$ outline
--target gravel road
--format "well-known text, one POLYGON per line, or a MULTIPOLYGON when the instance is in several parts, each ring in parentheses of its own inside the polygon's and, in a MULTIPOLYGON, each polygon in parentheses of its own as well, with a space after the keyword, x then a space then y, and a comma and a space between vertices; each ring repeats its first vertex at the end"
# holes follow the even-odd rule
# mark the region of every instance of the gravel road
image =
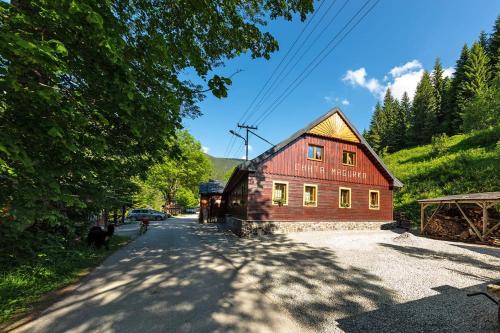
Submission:
POLYGON ((400 234, 393 231, 338 231, 334 232, 305 232, 246 239, 239 239, 227 234, 225 241, 218 242, 218 250, 232 261, 242 266, 240 273, 252 280, 262 293, 272 300, 305 327, 317 332, 497 332, 496 311, 494 304, 481 296, 467 298, 466 293, 483 290, 488 283, 500 280, 500 249, 491 247, 435 240, 400 234))
MULTIPOLYGON (((339 232, 308 232, 240 239, 219 229, 218 225, 198 225, 194 217, 153 223, 146 234, 138 237, 126 247, 111 255, 103 264, 83 280, 74 292, 45 310, 39 317, 13 331, 42 333, 73 332, 232 332, 254 333, 343 332, 496 332, 496 307, 481 297, 467 298, 467 292, 484 290, 487 283, 500 279, 500 249, 488 247, 426 239, 413 236, 405 237, 393 231, 339 232)), ((135 233, 132 226, 118 231, 135 233)))

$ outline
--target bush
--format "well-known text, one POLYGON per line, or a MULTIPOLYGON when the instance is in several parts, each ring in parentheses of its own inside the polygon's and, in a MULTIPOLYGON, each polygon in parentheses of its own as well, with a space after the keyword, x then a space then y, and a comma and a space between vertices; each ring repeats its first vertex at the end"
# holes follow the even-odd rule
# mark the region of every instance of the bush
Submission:
POLYGON ((438 157, 444 155, 447 151, 447 143, 448 137, 445 133, 438 135, 432 137, 431 144, 431 150, 430 155, 433 157, 438 157))

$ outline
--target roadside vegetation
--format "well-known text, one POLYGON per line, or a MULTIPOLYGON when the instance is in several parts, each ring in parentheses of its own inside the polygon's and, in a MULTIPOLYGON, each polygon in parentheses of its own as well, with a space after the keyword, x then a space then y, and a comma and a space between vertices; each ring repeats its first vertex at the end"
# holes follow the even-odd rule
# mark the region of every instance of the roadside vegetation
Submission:
POLYGON ((87 273, 115 250, 128 243, 130 238, 126 236, 115 235, 111 238, 110 251, 90 249, 85 242, 77 240, 69 240, 60 234, 44 230, 30 231, 25 232, 23 239, 7 253, 3 243, 0 247, 2 255, 0 259, 0 324, 31 310, 40 302, 51 302, 50 297, 44 297, 45 294, 59 289, 74 282, 87 273))
MULTIPOLYGON (((107 253, 89 250, 79 240, 85 236, 93 217, 115 211, 132 202, 161 204, 175 201, 188 205, 194 204, 198 182, 207 178, 211 167, 199 144, 183 129, 183 119, 201 116, 199 104, 208 93, 220 98, 227 97, 232 81, 232 73, 222 73, 225 61, 246 53, 253 58, 269 58, 278 48, 278 41, 265 28, 268 22, 279 18, 304 20, 314 9, 312 0, 253 1, 251 7, 245 2, 231 1, 202 5, 195 1, 66 1, 0 1, 0 156, 0 318, 4 320, 28 307, 44 293, 56 289, 76 278, 81 270, 96 265, 107 253)), ((124 240, 116 236, 114 246, 124 240)))
POLYGON ((404 187, 395 193, 394 202, 394 209, 405 213, 411 217, 413 221, 419 221, 419 206, 415 200, 446 195, 468 193, 496 191, 500 190, 500 126, 492 128, 448 137, 444 135, 434 137, 433 142, 430 144, 408 149, 404 149, 394 153, 384 155, 383 160, 398 179, 404 183, 404 187))

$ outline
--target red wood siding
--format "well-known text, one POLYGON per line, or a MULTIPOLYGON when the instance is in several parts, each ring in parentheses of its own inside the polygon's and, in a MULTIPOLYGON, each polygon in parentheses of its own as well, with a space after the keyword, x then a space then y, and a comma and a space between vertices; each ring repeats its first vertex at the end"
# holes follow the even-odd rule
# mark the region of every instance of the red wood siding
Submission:
POLYGON ((392 183, 365 152, 361 144, 343 142, 343 141, 312 136, 306 136, 298 139, 283 150, 263 163, 257 172, 248 178, 248 208, 247 215, 249 220, 293 221, 391 221, 393 217, 392 194, 392 183), (272 205, 272 191, 273 181, 283 181, 288 182, 288 206, 272 205), (317 185, 317 207, 303 207, 303 194, 304 184, 310 184, 317 185), (307 160, 307 150, 308 144, 324 146, 324 155, 322 161, 307 160), (339 208, 339 187, 346 187, 351 188, 351 208, 339 208), (369 190, 378 190, 380 194, 380 206, 378 210, 369 209, 369 190), (356 152, 356 166, 342 165, 342 154, 344 150, 356 152))
POLYGON ((265 174, 260 174, 249 178, 249 193, 248 220, 291 221, 391 221, 393 217, 392 202, 392 191, 386 186, 359 184, 345 182, 322 180, 316 180, 299 177, 265 174), (279 206, 271 204, 273 181, 287 181, 289 187, 288 206, 279 206), (317 185, 317 207, 303 207, 303 188, 305 183, 317 185), (339 208, 339 187, 351 187, 351 208, 339 208), (369 190, 380 190, 380 210, 369 209, 369 190))
POLYGON ((224 194, 223 198, 227 213, 235 217, 242 219, 247 219, 248 191, 248 176, 244 176, 233 188, 232 190, 224 194))
POLYGON ((330 180, 369 185, 390 186, 391 182, 379 169, 367 155, 360 144, 350 143, 312 136, 307 136, 300 138, 283 150, 262 164, 260 171, 265 174, 284 175, 289 175, 314 179, 330 180), (324 146, 324 154, 323 161, 307 160, 307 148, 309 143, 316 145, 324 146), (342 165, 342 154, 344 150, 351 151, 356 153, 356 165, 352 166, 342 165))

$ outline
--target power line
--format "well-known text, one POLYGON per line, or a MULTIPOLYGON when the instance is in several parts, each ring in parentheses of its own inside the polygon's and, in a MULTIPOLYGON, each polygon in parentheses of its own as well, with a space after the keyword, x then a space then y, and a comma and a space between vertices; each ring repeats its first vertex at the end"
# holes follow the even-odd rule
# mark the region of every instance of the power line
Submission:
MULTIPOLYGON (((288 50, 284 57, 281 60, 277 67, 273 71, 262 88, 254 98, 248 107, 240 118, 238 122, 245 122, 244 119, 249 113, 254 104, 257 99, 262 93, 270 81, 293 49, 304 33, 309 25, 314 19, 317 14, 321 9, 323 5, 327 1, 321 2, 317 10, 313 12, 312 17, 308 20, 303 28, 288 50)), ((231 152, 234 145, 235 139, 233 135, 227 147, 226 145, 225 157, 231 152)), ((237 131, 238 135, 240 132, 240 128, 238 128, 237 131)))
POLYGON ((312 72, 351 32, 373 9, 377 5, 380 0, 377 0, 358 20, 342 37, 340 40, 331 47, 333 43, 337 38, 352 22, 364 9, 369 4, 371 0, 368 0, 344 26, 327 45, 306 67, 288 86, 278 98, 276 98, 266 111, 256 121, 257 125, 259 125, 282 103, 312 72), (322 58, 321 55, 328 50, 328 51, 322 58), (308 68, 312 66, 312 68, 308 68))
MULTIPOLYGON (((299 41, 311 22, 312 22, 317 14, 321 9, 323 5, 326 1, 321 2, 317 10, 313 12, 311 18, 307 22, 286 53, 279 63, 277 67, 275 67, 273 71, 262 87, 258 93, 254 98, 238 122, 246 122, 245 116, 247 116, 251 109, 254 104, 259 97, 265 89, 269 83, 286 59, 297 43, 299 41)), ((334 4, 336 0, 334 0, 334 4)))
POLYGON ((288 76, 293 70, 303 57, 312 47, 343 10, 349 1, 350 0, 345 0, 344 4, 318 35, 316 37, 308 46, 309 47, 305 48, 304 47, 309 38, 316 29, 321 23, 330 10, 336 2, 336 0, 334 0, 317 23, 310 32, 299 47, 280 72, 266 92, 259 101, 256 106, 254 110, 254 114, 258 113, 265 101, 272 93, 275 87, 279 86, 288 76), (296 59, 296 61, 288 72, 287 71, 283 78, 282 75, 289 66, 291 62, 296 59), (302 53, 300 57, 296 57, 298 53, 302 48, 306 50, 302 53))

